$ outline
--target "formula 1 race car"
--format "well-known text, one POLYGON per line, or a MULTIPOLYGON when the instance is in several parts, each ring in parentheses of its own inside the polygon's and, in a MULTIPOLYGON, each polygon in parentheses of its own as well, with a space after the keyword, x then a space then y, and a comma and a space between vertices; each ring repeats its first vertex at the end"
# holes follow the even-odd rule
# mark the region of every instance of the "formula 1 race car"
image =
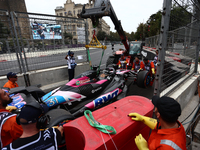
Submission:
MULTIPOLYGON (((16 106, 18 109, 12 112, 15 113, 19 113, 21 108, 26 104, 31 103, 34 101, 38 101, 40 103, 46 103, 49 108, 49 110, 46 115, 50 116, 49 122, 46 126, 47 128, 58 125, 60 123, 65 123, 71 120, 73 120, 80 116, 82 116, 85 110, 89 110, 93 111, 100 108, 110 104, 127 96, 128 87, 125 82, 127 78, 132 78, 134 82, 141 80, 142 74, 144 77, 144 73, 148 75, 145 70, 138 73, 130 70, 116 70, 112 67, 105 68, 107 69, 102 70, 98 73, 97 67, 93 67, 93 69, 82 73, 78 76, 70 81, 65 85, 54 90, 46 94, 40 89, 35 86, 25 87, 19 87, 10 89, 3 89, 10 93, 10 97, 12 97, 13 101, 9 106, 16 106)), ((148 83, 148 81, 143 81, 143 83, 148 83)), ((147 79, 146 77, 143 79, 147 79)))
POLYGON ((80 75, 73 79, 65 85, 54 90, 46 94, 40 89, 34 86, 28 87, 21 87, 10 89, 10 96, 14 99, 10 106, 15 106, 19 109, 23 107, 27 103, 36 100, 41 103, 46 103, 50 110, 57 109, 61 109, 65 110, 74 117, 81 116, 85 110, 89 109, 90 110, 94 110, 109 104, 126 96, 127 88, 125 82, 127 78, 132 78, 134 82, 137 81, 137 83, 140 87, 144 87, 148 86, 150 77, 147 71, 142 71, 138 73, 133 71, 127 70, 116 70, 112 67, 102 70, 98 73, 97 67, 93 67, 93 69, 82 73, 80 75))

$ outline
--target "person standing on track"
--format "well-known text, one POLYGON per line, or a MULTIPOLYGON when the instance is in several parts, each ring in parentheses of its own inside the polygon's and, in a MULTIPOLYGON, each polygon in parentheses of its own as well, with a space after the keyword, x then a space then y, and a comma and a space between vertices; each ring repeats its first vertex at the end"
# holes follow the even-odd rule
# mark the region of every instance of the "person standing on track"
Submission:
POLYGON ((141 62, 141 69, 145 70, 150 71, 151 74, 155 75, 155 68, 154 63, 149 61, 148 58, 144 58, 143 62, 141 62))
POLYGON ((135 56, 135 59, 132 66, 132 70, 139 71, 137 70, 141 70, 141 64, 140 66, 141 62, 137 56, 135 56))
POLYGON ((127 69, 127 62, 125 57, 124 54, 121 54, 121 58, 119 60, 117 64, 118 66, 118 68, 123 69, 127 69))
POLYGON ((73 79, 74 77, 75 68, 77 64, 75 62, 74 52, 69 51, 68 54, 68 56, 67 54, 65 58, 67 61, 68 67, 68 71, 69 81, 73 79))

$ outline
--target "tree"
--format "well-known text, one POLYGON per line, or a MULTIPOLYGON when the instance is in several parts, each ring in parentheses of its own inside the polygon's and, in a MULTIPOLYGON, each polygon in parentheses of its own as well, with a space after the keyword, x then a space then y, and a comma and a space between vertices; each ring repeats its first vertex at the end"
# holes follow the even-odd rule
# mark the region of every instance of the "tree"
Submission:
POLYGON ((145 30, 146 36, 146 37, 158 35, 160 33, 161 23, 162 16, 161 11, 159 11, 156 13, 151 15, 149 19, 147 20, 146 27, 147 30, 145 30))
POLYGON ((106 36, 107 38, 107 34, 103 31, 98 31, 97 35, 97 39, 100 40, 104 40, 105 38, 106 36))
POLYGON ((69 39, 72 44, 73 35, 72 34, 65 31, 64 34, 65 43, 67 43, 68 45, 69 41, 68 41, 69 39))
POLYGON ((187 11, 187 9, 191 9, 188 7, 190 6, 186 4, 186 5, 181 7, 177 5, 173 5, 170 16, 170 29, 172 30, 185 26, 191 22, 191 20, 192 14, 187 11))
POLYGON ((65 31, 64 34, 64 38, 67 39, 68 39, 72 40, 73 38, 72 34, 65 31))
POLYGON ((134 35, 134 39, 139 40, 143 40, 145 36, 145 32, 147 27, 146 24, 140 23, 138 27, 137 26, 137 30, 135 34, 134 35))

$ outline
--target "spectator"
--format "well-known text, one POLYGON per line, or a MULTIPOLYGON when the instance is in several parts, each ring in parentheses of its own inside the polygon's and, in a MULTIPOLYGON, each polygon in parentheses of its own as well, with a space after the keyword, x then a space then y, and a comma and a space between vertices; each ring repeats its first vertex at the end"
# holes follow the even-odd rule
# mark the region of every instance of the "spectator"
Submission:
POLYGON ((137 58, 139 57, 135 56, 135 59, 132 66, 132 70, 139 71, 137 70, 141 70, 141 65, 140 67, 141 61, 137 58))
POLYGON ((62 134, 63 134, 63 127, 59 125, 58 129, 50 128, 46 130, 42 131, 40 131, 40 129, 45 127, 45 126, 48 121, 48 117, 44 115, 48 110, 48 108, 46 104, 41 104, 41 105, 35 101, 25 105, 19 114, 16 119, 17 123, 21 125, 23 129, 23 133, 20 138, 19 138, 13 142, 2 149, 3 150, 19 149, 22 150, 47 150, 45 149, 57 150, 58 148, 58 144, 60 143, 62 134))
POLYGON ((129 116, 131 116, 133 120, 137 121, 141 121, 152 129, 153 129, 151 134, 148 140, 148 144, 146 141, 142 136, 140 133, 139 136, 136 136, 135 141, 137 146, 139 150, 149 150, 147 149, 154 150, 175 150, 173 149, 180 150, 186 150, 186 136, 184 128, 180 122, 179 123, 178 118, 181 114, 181 108, 179 103, 172 98, 164 96, 162 97, 154 96, 152 99, 152 103, 154 104, 155 108, 155 114, 159 122, 158 122, 154 119, 139 115, 140 114, 134 113, 130 113, 129 116))
POLYGON ((124 56, 124 54, 121 54, 121 58, 119 60, 117 64, 120 69, 126 69, 127 67, 127 62, 124 56))
POLYGON ((70 51, 69 50, 68 55, 66 55, 65 59, 67 60, 68 68, 69 81, 73 79, 74 77, 74 72, 76 71, 74 71, 77 64, 75 62, 74 53, 70 51))
POLYGON ((10 71, 7 75, 8 82, 4 84, 6 85, 2 86, 4 87, 12 89, 11 88, 19 87, 16 81, 17 81, 18 78, 17 77, 16 73, 11 72, 10 71))
POLYGON ((6 109, 7 104, 11 103, 12 101, 13 100, 9 97, 9 93, 5 92, 4 90, 0 89, 0 134, 0 146, 1 148, 9 144, 21 136, 23 131, 21 126, 16 123, 16 115, 11 113, 7 110, 6 109))
POLYGON ((150 73, 154 75, 155 74, 155 70, 154 63, 153 62, 149 62, 148 58, 144 58, 143 62, 141 62, 141 69, 145 70, 150 71, 150 73))

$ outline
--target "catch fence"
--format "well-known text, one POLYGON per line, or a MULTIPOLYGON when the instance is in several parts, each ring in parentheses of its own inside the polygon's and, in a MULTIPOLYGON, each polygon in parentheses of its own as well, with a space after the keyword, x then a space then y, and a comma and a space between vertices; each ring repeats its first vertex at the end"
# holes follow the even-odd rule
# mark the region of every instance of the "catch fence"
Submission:
POLYGON ((83 62, 87 62, 87 55, 86 50, 84 46, 88 41, 88 26, 86 20, 75 18, 43 14, 30 13, 18 12, 9 12, 5 10, 0 10, 0 23, 2 27, 0 27, 0 32, 6 32, 5 37, 1 36, 5 34, 1 34, 0 42, 1 47, 0 52, 1 53, 0 58, 0 75, 5 75, 12 70, 13 72, 26 74, 28 71, 32 71, 42 69, 66 65, 67 64, 65 58, 69 50, 75 52, 76 62, 78 63, 83 62))
POLYGON ((159 53, 158 58, 156 78, 155 85, 154 94, 159 95, 162 93, 162 95, 167 95, 172 92, 172 91, 183 83, 183 77, 189 77, 197 72, 198 60, 199 56, 200 32, 200 22, 199 18, 200 14, 200 5, 198 0, 164 0, 163 5, 161 27, 160 34, 155 36, 146 38, 145 41, 145 45, 149 47, 153 47, 157 49, 159 53), (173 88, 168 88, 169 86, 173 86, 173 88))

